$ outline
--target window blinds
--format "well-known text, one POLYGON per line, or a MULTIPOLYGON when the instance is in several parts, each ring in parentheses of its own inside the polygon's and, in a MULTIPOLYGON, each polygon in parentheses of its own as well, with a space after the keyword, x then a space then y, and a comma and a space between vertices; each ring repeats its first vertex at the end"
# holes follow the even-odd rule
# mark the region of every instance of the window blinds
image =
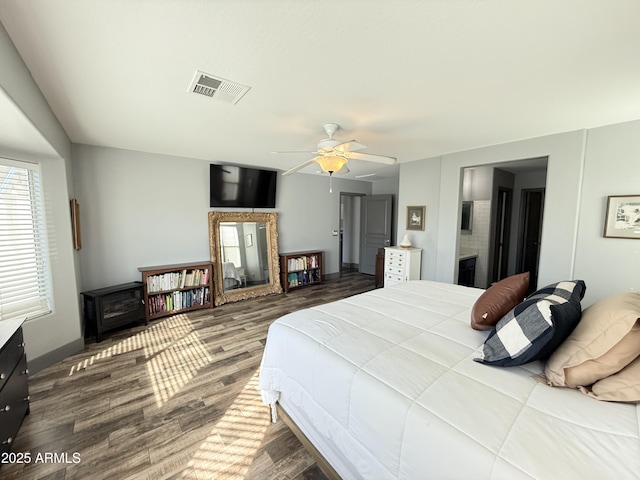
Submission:
POLYGON ((16 318, 29 318, 47 313, 52 310, 52 296, 44 214, 42 201, 39 165, 0 159, 0 321, 16 318))

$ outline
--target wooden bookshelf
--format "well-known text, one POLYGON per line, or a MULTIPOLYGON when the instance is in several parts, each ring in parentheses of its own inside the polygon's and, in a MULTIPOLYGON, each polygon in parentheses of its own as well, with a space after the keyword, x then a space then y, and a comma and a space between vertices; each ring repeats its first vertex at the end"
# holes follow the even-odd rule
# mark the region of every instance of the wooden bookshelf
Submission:
POLYGON ((322 251, 302 251, 300 252, 280 253, 280 267, 282 288, 287 292, 293 289, 322 283, 322 251))
POLYGON ((197 263, 186 263, 156 266, 141 267, 137 268, 142 274, 142 280, 144 291, 145 317, 147 321, 158 318, 194 310, 213 307, 213 297, 212 262, 206 261, 197 263))

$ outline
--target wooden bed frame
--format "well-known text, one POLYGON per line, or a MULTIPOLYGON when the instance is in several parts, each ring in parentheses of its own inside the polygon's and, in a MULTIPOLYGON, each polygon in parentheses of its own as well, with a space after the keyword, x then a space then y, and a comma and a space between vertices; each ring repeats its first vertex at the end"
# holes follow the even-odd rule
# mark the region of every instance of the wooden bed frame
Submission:
POLYGON ((303 445, 311 454, 315 459, 317 464, 324 474, 331 480, 342 480, 342 479, 335 470, 305 435, 281 406, 276 402, 276 409, 278 417, 282 420, 303 445))

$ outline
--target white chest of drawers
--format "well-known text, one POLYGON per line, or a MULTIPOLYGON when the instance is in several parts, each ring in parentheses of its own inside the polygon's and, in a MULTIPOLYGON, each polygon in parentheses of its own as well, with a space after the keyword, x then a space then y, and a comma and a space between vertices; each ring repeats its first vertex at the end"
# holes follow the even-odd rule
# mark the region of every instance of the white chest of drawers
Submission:
POLYGON ((408 281, 420 279, 421 259, 421 249, 415 248, 391 247, 385 247, 384 274, 384 286, 387 287, 408 281))

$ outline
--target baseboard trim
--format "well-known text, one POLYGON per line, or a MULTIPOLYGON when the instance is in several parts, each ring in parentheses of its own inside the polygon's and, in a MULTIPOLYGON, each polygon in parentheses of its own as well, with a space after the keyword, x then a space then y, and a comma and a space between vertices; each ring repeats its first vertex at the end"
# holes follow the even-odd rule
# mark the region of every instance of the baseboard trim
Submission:
POLYGON ((30 376, 62 360, 71 355, 78 353, 84 349, 84 340, 81 338, 74 341, 38 357, 33 359, 27 358, 28 367, 30 376))
POLYGON ((323 280, 328 280, 338 278, 341 276, 339 271, 334 273, 324 274, 323 276, 323 280))

